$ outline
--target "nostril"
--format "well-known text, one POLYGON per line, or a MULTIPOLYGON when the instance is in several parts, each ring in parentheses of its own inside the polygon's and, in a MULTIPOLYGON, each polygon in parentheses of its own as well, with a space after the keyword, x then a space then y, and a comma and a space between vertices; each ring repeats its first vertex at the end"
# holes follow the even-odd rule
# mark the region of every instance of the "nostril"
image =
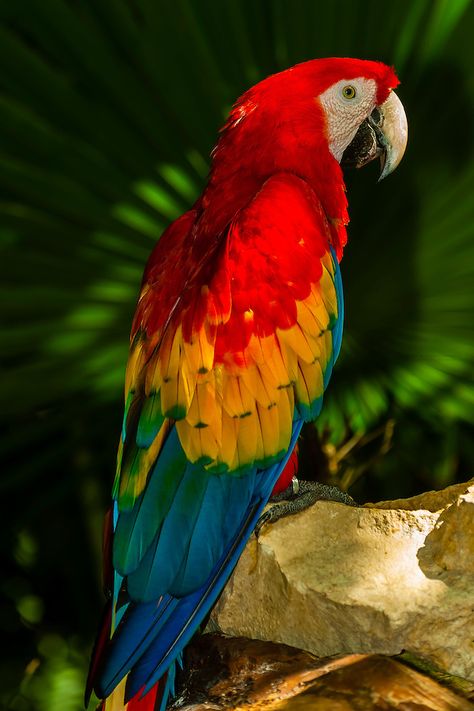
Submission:
POLYGON ((370 116, 371 119, 373 123, 377 126, 381 124, 382 120, 382 115, 380 111, 377 107, 375 107, 372 112, 370 116))

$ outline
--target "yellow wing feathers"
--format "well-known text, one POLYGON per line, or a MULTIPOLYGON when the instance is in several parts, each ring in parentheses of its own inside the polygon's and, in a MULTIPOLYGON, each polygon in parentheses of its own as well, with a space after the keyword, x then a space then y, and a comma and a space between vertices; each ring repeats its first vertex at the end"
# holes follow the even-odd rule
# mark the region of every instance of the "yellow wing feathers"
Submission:
MULTIPOLYGON (((151 347, 144 337, 135 339, 127 368, 126 386, 128 392, 141 389, 145 398, 160 394, 161 417, 166 418, 146 448, 138 448, 132 468, 144 473, 123 484, 134 489, 128 493, 135 496, 143 489, 148 471, 161 446, 170 422, 174 422, 185 454, 193 462, 201 462, 207 469, 215 471, 237 471, 256 463, 267 465, 289 447, 296 406, 303 409, 303 415, 310 417, 312 404, 321 399, 324 389, 324 374, 332 357, 332 325, 337 317, 337 296, 334 284, 334 266, 330 254, 322 259, 323 270, 320 281, 313 285, 307 298, 296 303, 297 321, 291 328, 276 328, 275 332, 265 336, 251 335, 245 347, 237 353, 230 348, 220 359, 216 358, 216 316, 214 308, 201 327, 186 340, 181 324, 176 327, 168 326, 160 338, 156 336, 151 347)), ((150 406, 149 411, 152 418, 154 409, 150 406)))

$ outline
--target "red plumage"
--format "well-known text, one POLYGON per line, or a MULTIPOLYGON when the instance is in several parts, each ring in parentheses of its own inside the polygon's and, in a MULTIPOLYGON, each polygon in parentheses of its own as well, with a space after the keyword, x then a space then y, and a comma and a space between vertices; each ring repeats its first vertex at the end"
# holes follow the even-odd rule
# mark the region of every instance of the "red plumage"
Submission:
POLYGON ((135 695, 127 704, 127 711, 158 711, 161 704, 161 697, 163 692, 163 688, 166 682, 166 674, 152 688, 146 695, 142 697, 140 692, 135 695))
POLYGON ((274 488, 273 487, 272 496, 284 491, 288 488, 294 476, 297 476, 298 470, 298 445, 296 445, 274 488))
MULTIPOLYGON (((379 62, 351 59, 321 59, 303 63, 265 79, 246 92, 235 104, 213 152, 213 163, 208 185, 194 206, 166 230, 152 253, 144 275, 144 283, 150 284, 153 290, 141 300, 135 317, 132 334, 146 321, 148 333, 156 333, 172 315, 179 297, 181 314, 192 304, 198 305, 202 312, 189 309, 183 320, 183 331, 185 339, 203 321, 208 301, 197 298, 201 284, 209 284, 218 260, 230 258, 234 269, 238 258, 250 263, 251 253, 223 255, 225 232, 239 211, 246 207, 260 190, 268 178, 278 172, 295 175, 307 182, 317 196, 319 203, 315 209, 324 213, 329 225, 329 240, 340 259, 347 240, 345 226, 349 222, 342 170, 329 151, 324 114, 316 97, 340 78, 364 77, 374 79, 377 84, 377 102, 382 104, 391 89, 400 83, 392 69, 379 62)), ((293 268, 288 264, 293 290, 304 289, 308 283, 303 264, 298 266, 302 273, 295 273, 296 256, 289 247, 285 249, 284 224, 294 221, 294 211, 298 205, 290 204, 279 215, 278 238, 272 237, 279 252, 279 259, 293 259, 293 268)), ((214 282, 212 297, 217 312, 225 313, 229 309, 230 291, 221 270, 221 283, 214 282)), ((273 228, 277 220, 272 216, 271 199, 268 213, 259 208, 259 229, 266 223, 273 228)), ((249 249, 250 232, 241 248, 249 249)), ((239 270, 243 280, 249 281, 243 267, 239 270)), ((271 312, 268 316, 267 329, 273 327, 271 312)))

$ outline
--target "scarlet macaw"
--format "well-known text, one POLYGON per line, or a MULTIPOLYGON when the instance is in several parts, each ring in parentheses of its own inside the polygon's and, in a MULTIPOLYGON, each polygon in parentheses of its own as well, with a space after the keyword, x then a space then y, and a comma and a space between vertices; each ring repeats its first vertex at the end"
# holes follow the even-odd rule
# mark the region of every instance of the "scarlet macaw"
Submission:
POLYGON ((194 206, 166 229, 148 261, 131 333, 131 350, 126 374, 124 419, 105 550, 110 569, 107 582, 110 598, 92 661, 89 684, 104 701, 103 710, 149 711, 165 707, 181 652, 218 597, 273 491, 286 487, 294 471, 288 463, 304 421, 316 419, 342 341, 343 301, 339 263, 346 243, 347 207, 341 160, 359 166, 380 155, 383 178, 399 164, 406 146, 407 126, 402 104, 392 89, 399 83, 392 69, 380 62, 334 58, 309 61, 269 77, 250 89, 235 103, 214 151, 208 184, 194 206))

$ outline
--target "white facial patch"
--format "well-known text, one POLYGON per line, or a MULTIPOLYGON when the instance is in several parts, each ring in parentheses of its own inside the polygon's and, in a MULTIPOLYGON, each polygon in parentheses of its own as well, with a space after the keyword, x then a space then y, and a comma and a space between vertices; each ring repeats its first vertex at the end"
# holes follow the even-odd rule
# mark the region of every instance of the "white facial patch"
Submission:
POLYGON ((345 150, 353 139, 359 127, 372 111, 376 102, 376 82, 372 79, 359 78, 338 81, 320 95, 319 100, 325 113, 330 151, 339 163, 345 150))

